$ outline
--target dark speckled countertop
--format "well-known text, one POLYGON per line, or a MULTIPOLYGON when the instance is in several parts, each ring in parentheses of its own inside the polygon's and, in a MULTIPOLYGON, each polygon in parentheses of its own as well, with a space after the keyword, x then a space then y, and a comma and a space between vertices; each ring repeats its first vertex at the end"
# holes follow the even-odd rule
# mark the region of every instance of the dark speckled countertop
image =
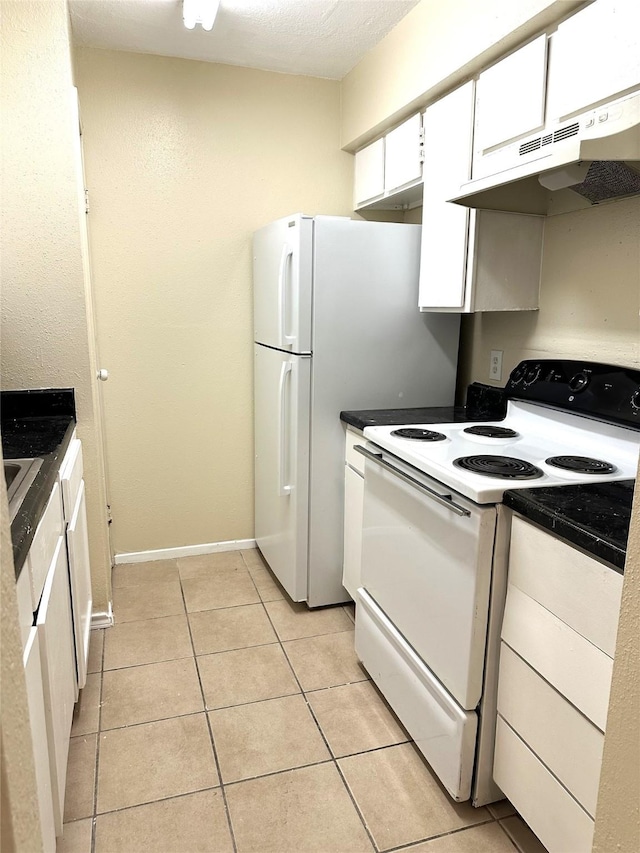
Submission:
POLYGON ((19 510, 11 524, 14 565, 17 579, 23 566, 37 527, 58 475, 59 468, 70 442, 76 424, 74 394, 72 389, 29 391, 3 391, 1 397, 1 416, 2 449, 4 460, 39 457, 43 459, 43 463, 19 510))
POLYGON ((619 572, 623 574, 633 498, 634 479, 614 482, 505 491, 503 504, 537 524, 568 543, 607 563, 619 572))

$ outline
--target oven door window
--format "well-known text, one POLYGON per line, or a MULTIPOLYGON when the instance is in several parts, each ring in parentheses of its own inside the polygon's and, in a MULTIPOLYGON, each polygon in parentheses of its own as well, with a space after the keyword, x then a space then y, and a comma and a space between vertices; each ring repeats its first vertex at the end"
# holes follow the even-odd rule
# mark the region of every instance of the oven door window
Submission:
MULTIPOLYGON (((365 489, 363 527, 362 585, 395 627, 464 710, 475 709, 481 698, 496 514, 495 506, 479 506, 453 493, 453 506, 466 514, 460 514, 428 493, 409 483, 375 461, 367 460, 365 467, 365 489)), ((394 466, 443 494, 448 491, 391 457, 394 466)))

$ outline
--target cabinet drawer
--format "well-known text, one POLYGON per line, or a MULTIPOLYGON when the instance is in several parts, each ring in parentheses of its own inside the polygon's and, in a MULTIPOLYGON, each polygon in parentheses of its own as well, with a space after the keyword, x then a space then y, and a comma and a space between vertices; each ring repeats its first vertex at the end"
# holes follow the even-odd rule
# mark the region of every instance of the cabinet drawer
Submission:
POLYGON ((591 816, 595 815, 604 739, 604 735, 507 646, 503 643, 501 649, 498 694, 498 710, 501 715, 587 811, 591 816))
POLYGON ((531 826, 550 853, 591 853, 594 823, 587 813, 554 777, 502 718, 498 715, 494 769, 495 781, 527 823, 531 826))
POLYGON ((613 663, 612 659, 537 602, 510 583, 508 589, 501 638, 510 647, 597 726, 601 731, 605 730, 613 663))
POLYGON ((365 445, 365 440, 362 433, 346 429, 346 438, 345 459, 348 465, 349 465, 364 476, 364 466, 365 458, 353 448, 357 445, 365 445))
POLYGON ((83 464, 82 445, 80 439, 73 439, 70 445, 60 470, 60 480, 62 491, 62 498, 64 518, 68 523, 72 518, 83 478, 83 464))
POLYGON ((62 505, 59 484, 55 483, 51 495, 36 531, 28 556, 31 573, 33 611, 38 608, 46 578, 60 536, 63 530, 63 520, 62 505))
POLYGON ((622 575, 514 515, 512 522, 509 573, 509 581, 611 657, 614 656, 623 580, 622 575))
POLYGON ((443 784, 456 801, 469 800, 474 759, 477 724, 477 713, 463 711, 364 590, 359 588, 357 601, 355 643, 358 656, 385 697, 443 784))

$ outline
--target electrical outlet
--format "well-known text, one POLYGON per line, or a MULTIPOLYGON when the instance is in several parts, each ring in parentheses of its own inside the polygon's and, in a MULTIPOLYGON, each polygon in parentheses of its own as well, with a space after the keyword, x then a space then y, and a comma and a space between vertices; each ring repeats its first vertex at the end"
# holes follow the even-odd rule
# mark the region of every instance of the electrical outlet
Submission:
POLYGON ((502 365, 503 351, 495 350, 491 350, 490 356, 489 379, 496 381, 501 381, 502 377, 502 365))

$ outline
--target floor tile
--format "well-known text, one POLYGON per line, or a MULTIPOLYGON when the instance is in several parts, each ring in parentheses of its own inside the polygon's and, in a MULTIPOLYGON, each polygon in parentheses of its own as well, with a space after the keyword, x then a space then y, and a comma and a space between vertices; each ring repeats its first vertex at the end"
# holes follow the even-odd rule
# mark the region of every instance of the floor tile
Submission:
POLYGON ((210 718, 223 782, 231 782, 324 761, 331 757, 301 694, 282 698, 210 712, 210 718))
POLYGON ((225 789, 238 853, 338 853, 369 853, 373 849, 351 800, 333 763, 329 763, 290 771, 273 776, 236 783, 225 789))
POLYGON ((97 739, 97 735, 93 734, 84 736, 70 738, 65 794, 64 815, 64 822, 73 821, 93 815, 97 739))
POLYGON ((76 703, 74 709, 71 733, 72 737, 98 732, 100 710, 100 703, 101 673, 90 673, 76 703))
POLYGON ((497 823, 493 822, 465 829, 407 848, 404 853, 515 853, 513 845, 497 823))
POLYGON ((63 833, 62 837, 57 839, 56 849, 56 853, 91 853, 92 835, 92 818, 84 819, 70 822, 63 825, 63 833))
POLYGON ((488 805, 487 808, 495 819, 500 819, 516 814, 515 810, 511 803, 508 800, 504 799, 488 805))
POLYGON ((249 573, 245 570, 239 571, 221 571, 208 577, 198 577, 183 579, 182 584, 187 612, 209 610, 258 603, 260 599, 249 573))
POLYGON ((517 815, 500 820, 500 825, 513 841, 520 853, 547 853, 547 849, 521 818, 517 815))
POLYGON ((116 624, 138 620, 145 620, 184 613, 184 607, 179 580, 154 584, 150 583, 127 587, 118 588, 113 590, 113 602, 114 616, 116 624))
POLYGON ((408 741, 409 737, 371 682, 365 681, 308 693, 307 698, 334 755, 339 757, 408 741))
POLYGON ((224 571, 235 571, 246 573, 246 566, 240 551, 228 551, 182 558, 177 561, 181 580, 199 577, 209 577, 217 572, 224 571))
POLYGON ((190 613, 189 618, 195 651, 198 655, 268 644, 277 642, 277 638, 262 604, 250 605, 190 613))
POLYGON ((349 631, 316 637, 290 641, 283 644, 287 655, 300 682, 303 690, 314 690, 354 682, 368 680, 368 676, 359 664, 354 649, 354 631, 349 631))
POLYGON ((215 765, 206 718, 203 713, 109 731, 101 734, 98 782, 97 809, 99 813, 141 804, 217 786, 219 782, 215 765))
POLYGON ((240 552, 245 563, 250 570, 254 568, 266 568, 266 563, 257 547, 250 549, 242 549, 240 552))
POLYGON ((105 639, 104 668, 106 670, 189 657, 193 655, 187 618, 184 612, 176 615, 117 624, 110 628, 105 639))
POLYGON ((87 664, 87 669, 88 673, 100 672, 102 668, 102 657, 105 634, 107 629, 95 629, 90 631, 90 637, 89 650, 87 664))
POLYGON ((128 587, 148 583, 161 583, 179 580, 177 563, 176 559, 161 560, 117 565, 112 568, 112 585, 113 589, 128 587))
POLYGON ((379 848, 383 850, 421 840, 491 819, 485 808, 475 809, 468 803, 455 803, 441 788, 412 744, 403 744, 342 759, 338 762, 344 774, 350 789, 379 848))
POLYGON ((260 597, 263 602, 288 599, 282 587, 267 568, 250 567, 249 571, 260 597))
POLYGON ((150 664, 109 671, 103 674, 101 729, 105 730, 204 711, 204 707, 194 658, 150 664))
POLYGON ((280 639, 284 641, 353 630, 354 626, 352 622, 341 607, 311 610, 303 603, 292 602, 288 600, 265 602, 265 607, 280 639))
POLYGON ((198 657, 197 661, 205 697, 207 708, 214 709, 294 694, 301 692, 279 644, 274 644, 198 657))
POLYGON ((219 789, 199 792, 98 816, 96 822, 96 836, 95 853, 179 853, 230 853, 233 849, 222 794, 219 789))

